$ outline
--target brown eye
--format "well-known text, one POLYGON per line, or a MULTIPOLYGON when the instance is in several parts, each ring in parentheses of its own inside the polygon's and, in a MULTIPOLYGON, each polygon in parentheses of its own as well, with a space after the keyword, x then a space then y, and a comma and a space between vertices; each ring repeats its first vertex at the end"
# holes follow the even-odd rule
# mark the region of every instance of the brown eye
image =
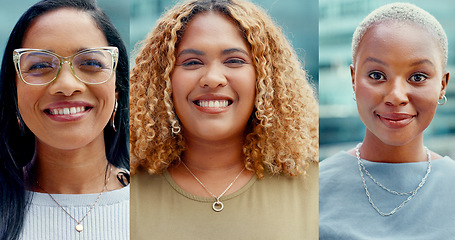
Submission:
POLYGON ((427 78, 428 77, 422 74, 415 74, 411 76, 409 80, 409 81, 418 83, 421 82, 425 81, 427 78))
POLYGON ((198 61, 194 60, 192 60, 190 61, 185 62, 181 65, 184 66, 190 66, 201 65, 202 63, 198 61))
POLYGON ((379 80, 385 80, 385 78, 383 74, 379 72, 373 72, 369 74, 369 77, 375 80, 381 81, 379 80))
POLYGON ((183 67, 183 69, 188 70, 194 70, 198 69, 204 65, 204 64, 201 60, 197 59, 186 59, 188 60, 184 60, 181 64, 176 64, 183 67))
POLYGON ((237 58, 229 58, 231 59, 226 60, 224 64, 225 64, 229 67, 233 68, 237 68, 242 66, 246 63, 243 59, 237 58))

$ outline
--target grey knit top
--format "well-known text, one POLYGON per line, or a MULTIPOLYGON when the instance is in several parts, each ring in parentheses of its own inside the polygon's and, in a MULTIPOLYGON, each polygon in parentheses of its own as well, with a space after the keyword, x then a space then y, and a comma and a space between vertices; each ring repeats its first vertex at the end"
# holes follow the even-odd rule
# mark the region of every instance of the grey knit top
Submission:
MULTIPOLYGON (((75 228, 77 224, 61 207, 57 205, 47 193, 26 192, 33 195, 32 200, 26 215, 22 237, 23 240, 57 240, 66 239, 77 240, 82 239, 87 240, 91 239, 102 240, 125 240, 129 239, 129 200, 130 188, 129 185, 121 189, 103 193, 95 206, 82 222, 84 230, 79 233, 75 228)), ((56 201, 78 221, 83 218, 95 201, 99 194, 52 194, 56 201)))

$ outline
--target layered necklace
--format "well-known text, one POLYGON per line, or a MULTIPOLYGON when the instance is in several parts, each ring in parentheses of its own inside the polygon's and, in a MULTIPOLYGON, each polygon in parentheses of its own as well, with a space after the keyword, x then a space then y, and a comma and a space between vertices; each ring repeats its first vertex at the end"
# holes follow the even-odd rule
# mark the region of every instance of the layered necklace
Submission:
POLYGON ((390 189, 386 187, 382 184, 377 181, 369 172, 361 161, 360 156, 360 147, 363 143, 359 143, 355 148, 355 151, 357 159, 359 171, 361 176, 366 195, 372 207, 382 216, 389 216, 393 214, 402 207, 415 196, 420 188, 422 188, 426 181, 428 176, 431 171, 431 156, 430 152, 428 148, 424 147, 427 159, 428 164, 425 176, 422 179, 418 185, 413 191, 407 192, 398 192, 390 189), (386 213, 382 212, 374 203, 372 199, 368 190, 364 176, 363 170, 367 176, 376 184, 383 189, 392 194, 400 196, 408 196, 400 205, 395 208, 390 212, 386 213))
POLYGON ((183 161, 181 161, 183 165, 188 171, 195 179, 211 196, 215 198, 215 202, 212 205, 212 209, 216 212, 220 212, 224 209, 224 205, 220 200, 221 197, 228 191, 241 175, 245 169, 245 167, 244 167, 231 183, 228 186, 219 196, 217 196, 210 191, 196 176, 188 167, 183 161))
POLYGON ((50 196, 53 201, 69 216, 73 219, 76 223, 75 229, 79 232, 83 231, 84 229, 82 222, 93 209, 99 200, 102 194, 106 191, 107 191, 107 187, 112 171, 112 165, 109 167, 109 162, 106 166, 106 168, 104 176, 104 186, 102 190, 99 194, 95 201, 88 211, 84 215, 81 220, 78 220, 69 213, 53 196, 42 187, 38 181, 37 182, 38 187, 50 196), (109 168, 109 176, 108 174, 107 176, 108 169, 109 168))

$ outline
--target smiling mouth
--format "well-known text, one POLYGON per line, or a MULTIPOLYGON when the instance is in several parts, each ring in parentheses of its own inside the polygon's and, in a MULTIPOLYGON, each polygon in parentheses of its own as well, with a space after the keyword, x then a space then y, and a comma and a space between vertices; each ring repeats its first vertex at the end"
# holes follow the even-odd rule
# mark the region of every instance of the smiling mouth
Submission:
POLYGON ((61 108, 45 109, 44 112, 51 115, 71 115, 87 111, 92 107, 83 106, 79 107, 79 106, 77 107, 61 108))
POLYGON ((376 114, 378 118, 379 117, 390 121, 400 121, 414 118, 415 116, 416 115, 406 114, 392 114, 386 115, 376 114))
POLYGON ((234 102, 230 100, 197 100, 193 102, 197 105, 197 106, 205 108, 224 108, 232 104, 234 102))
POLYGON ((387 127, 392 128, 401 128, 406 126, 417 116, 415 115, 409 114, 393 113, 391 114, 376 114, 376 115, 387 127))

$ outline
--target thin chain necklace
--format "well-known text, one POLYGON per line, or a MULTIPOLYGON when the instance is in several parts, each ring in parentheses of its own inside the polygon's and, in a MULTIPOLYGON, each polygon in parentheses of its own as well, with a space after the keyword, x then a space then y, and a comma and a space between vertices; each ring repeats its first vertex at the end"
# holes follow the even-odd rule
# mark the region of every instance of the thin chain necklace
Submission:
POLYGON ((82 222, 92 210, 95 206, 100 198, 103 192, 107 191, 107 185, 109 181, 111 174, 112 170, 112 166, 111 164, 108 177, 107 174, 107 170, 110 164, 108 163, 106 166, 105 174, 104 179, 105 179, 104 184, 105 182, 103 189, 99 194, 93 205, 91 207, 86 213, 81 220, 78 221, 75 217, 74 217, 60 204, 58 202, 53 196, 42 187, 38 181, 37 180, 37 185, 46 193, 47 193, 56 204, 69 216, 77 223, 75 229, 79 232, 83 231, 83 227, 82 222), (106 180, 106 175, 107 177, 107 179, 106 180))
POLYGON ((188 167, 183 161, 181 161, 184 166, 188 171, 197 181, 209 194, 215 198, 215 202, 212 204, 212 208, 215 212, 219 212, 223 210, 224 209, 224 205, 220 200, 220 199, 231 187, 237 180, 243 172, 245 170, 245 166, 241 171, 229 185, 218 197, 209 190, 195 175, 188 167))
POLYGON ((431 156, 430 152, 428 148, 424 147, 427 157, 428 165, 425 176, 422 179, 417 188, 412 191, 408 192, 404 192, 404 193, 391 190, 380 183, 369 173, 363 164, 360 159, 360 147, 363 143, 359 143, 355 148, 355 151, 358 163, 359 170, 360 174, 366 194, 370 203, 375 210, 382 216, 389 216, 395 213, 398 209, 402 208, 405 204, 413 198, 421 187, 424 185, 431 170, 431 156), (366 175, 370 177, 373 182, 383 189, 390 193, 401 196, 408 196, 398 207, 394 208, 391 212, 387 213, 380 211, 378 207, 374 203, 371 197, 366 184, 362 169, 365 171, 366 175))

